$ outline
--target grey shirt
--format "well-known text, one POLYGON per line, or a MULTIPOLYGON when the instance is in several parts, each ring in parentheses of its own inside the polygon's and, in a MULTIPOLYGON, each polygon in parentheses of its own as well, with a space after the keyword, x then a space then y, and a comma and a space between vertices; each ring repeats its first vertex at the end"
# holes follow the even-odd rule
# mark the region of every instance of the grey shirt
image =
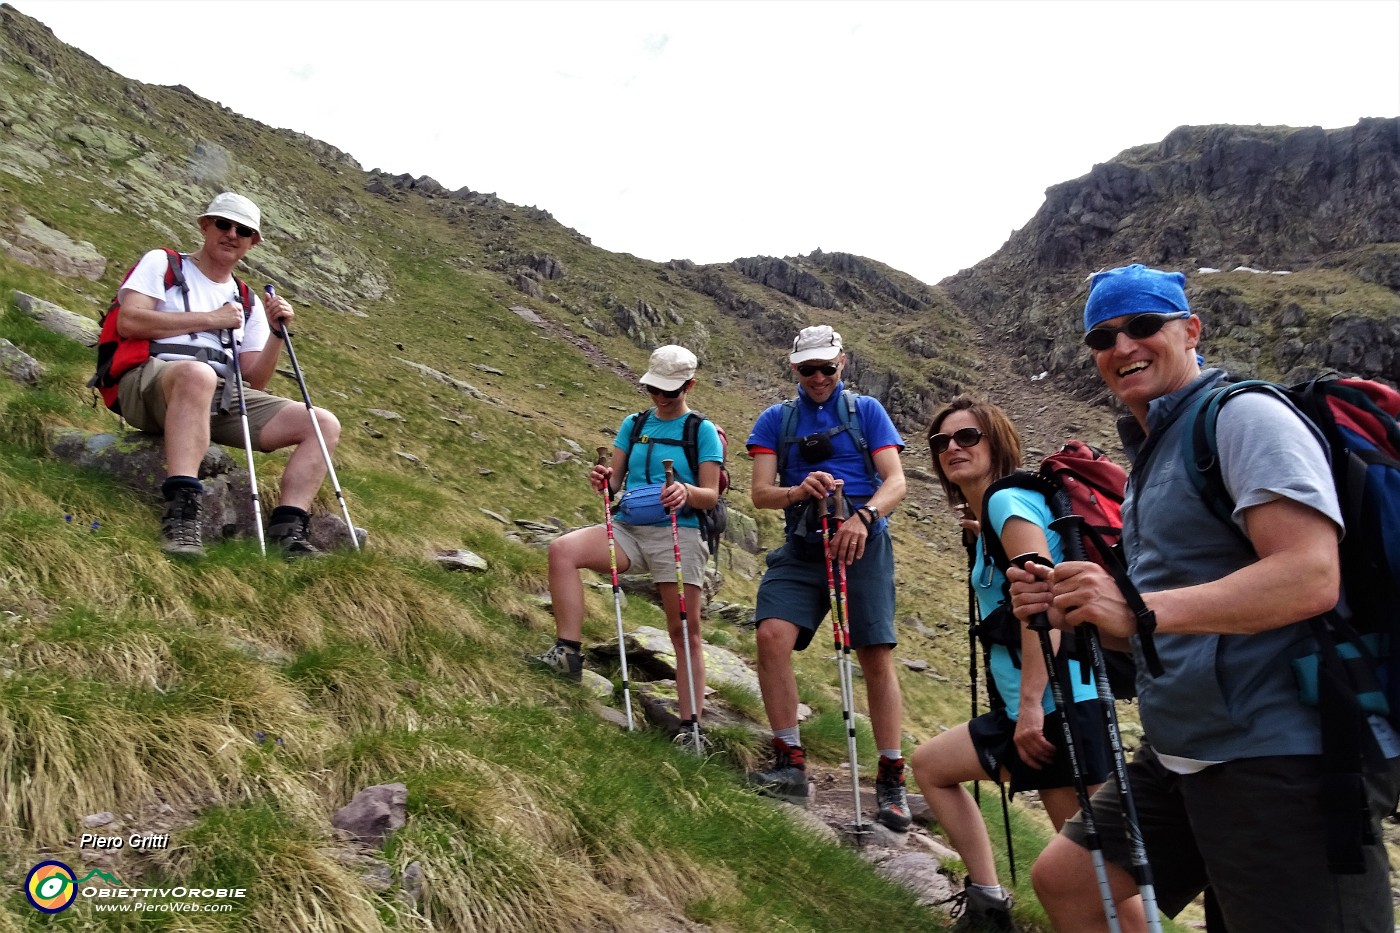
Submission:
MULTIPOLYGON (((1305 621, 1250 635, 1158 635, 1155 643, 1165 671, 1154 679, 1139 658, 1138 685, 1142 718, 1147 736, 1158 752, 1209 762, 1263 756, 1321 753, 1316 711, 1301 704, 1289 662, 1316 649, 1305 621)), ((1125 443, 1135 464, 1124 506, 1124 543, 1131 578, 1144 594, 1214 581, 1257 561, 1253 549, 1213 514, 1195 491, 1187 470, 1195 470, 1187 443, 1193 418, 1191 403, 1222 380, 1220 370, 1208 370, 1192 385, 1151 402, 1148 414, 1151 443, 1125 432, 1125 443)), ((1236 503, 1236 524, 1247 507, 1286 497, 1315 509, 1341 527, 1341 517, 1325 452, 1311 430, 1285 403, 1261 393, 1244 393, 1223 406, 1217 428, 1224 482, 1236 503)))

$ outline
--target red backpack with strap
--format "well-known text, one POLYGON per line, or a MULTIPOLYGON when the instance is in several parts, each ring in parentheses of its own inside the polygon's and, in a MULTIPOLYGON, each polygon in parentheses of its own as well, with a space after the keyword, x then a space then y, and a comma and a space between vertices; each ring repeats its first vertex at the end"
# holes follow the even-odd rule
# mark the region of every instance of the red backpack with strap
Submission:
MULTIPOLYGON (((97 349, 97 363, 96 372, 86 385, 98 390, 107 408, 116 414, 121 414, 117 387, 123 375, 145 362, 152 354, 151 341, 147 339, 121 337, 118 327, 121 290, 137 267, 133 266, 124 275, 116 293, 100 320, 101 327, 97 349)), ((165 290, 178 286, 184 299, 185 311, 189 311, 189 290, 183 272, 184 255, 174 249, 162 248, 167 258, 167 267, 163 280, 165 290)), ((235 282, 246 320, 253 308, 253 294, 244 282, 235 277, 235 282)))
MULTIPOLYGON (((1104 567, 1112 575, 1137 615, 1146 610, 1140 597, 1127 579, 1126 570, 1117 548, 1122 532, 1121 512, 1127 473, 1098 449, 1073 439, 1043 460, 1037 473, 1018 471, 993 483, 984 494, 981 539, 988 559, 1005 573, 1011 559, 986 517, 988 503, 994 493, 1006 488, 1025 488, 1043 494, 1058 526, 1060 519, 1073 518, 1073 527, 1056 528, 1063 540, 1066 559, 1085 559, 1104 567), (1082 544, 1084 555, 1073 553, 1082 544)), ((983 621, 975 633, 985 642, 1006 645, 1019 667, 1020 623, 1008 610, 983 621)), ((1136 695, 1133 657, 1126 652, 1105 649, 1104 656, 1114 697, 1125 700, 1136 695)), ((1088 654, 1076 639, 1064 638, 1061 649, 1067 656, 1085 660, 1088 654)), ((1150 667, 1156 664, 1149 637, 1143 642, 1150 667)))

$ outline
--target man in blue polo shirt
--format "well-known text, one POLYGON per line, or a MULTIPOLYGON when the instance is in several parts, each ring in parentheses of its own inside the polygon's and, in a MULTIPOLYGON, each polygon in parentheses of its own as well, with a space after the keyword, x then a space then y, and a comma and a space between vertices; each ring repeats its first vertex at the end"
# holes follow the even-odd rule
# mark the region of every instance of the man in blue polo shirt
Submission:
POLYGON ((850 638, 866 684, 870 721, 881 755, 876 785, 879 821, 891 829, 906 831, 910 821, 900 744, 902 700, 893 662, 895 589, 893 556, 886 516, 905 498, 906 486, 899 455, 905 444, 877 399, 855 395, 856 413, 846 412, 841 375, 845 360, 841 336, 826 324, 805 328, 796 338, 789 361, 798 383, 795 419, 788 417, 790 430, 784 431, 785 412, 794 402, 771 406, 760 415, 746 444, 753 461, 752 498, 755 507, 785 511, 785 543, 769 553, 756 604, 758 675, 766 712, 773 734, 774 762, 770 768, 749 774, 749 782, 761 792, 805 807, 809 792, 797 719, 798 697, 791 652, 806 649, 830 609, 821 527, 813 506, 832 494, 841 479, 851 516, 834 535, 831 552, 846 565, 850 638))

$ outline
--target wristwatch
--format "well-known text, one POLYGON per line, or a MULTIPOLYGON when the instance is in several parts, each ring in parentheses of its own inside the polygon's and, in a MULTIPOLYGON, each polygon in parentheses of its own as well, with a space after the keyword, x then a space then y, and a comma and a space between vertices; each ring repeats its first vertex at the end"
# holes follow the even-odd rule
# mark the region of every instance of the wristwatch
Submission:
POLYGON ((870 519, 866 524, 873 525, 880 517, 880 513, 878 508, 872 505, 865 505, 861 510, 869 513, 870 519))

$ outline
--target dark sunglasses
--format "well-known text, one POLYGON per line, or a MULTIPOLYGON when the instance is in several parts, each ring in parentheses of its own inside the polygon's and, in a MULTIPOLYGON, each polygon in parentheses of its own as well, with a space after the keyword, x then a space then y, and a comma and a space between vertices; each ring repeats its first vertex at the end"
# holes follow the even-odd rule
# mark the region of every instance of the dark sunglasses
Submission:
POLYGON ((950 434, 944 433, 935 434, 929 437, 930 449, 934 455, 940 455, 949 449, 951 441, 956 441, 960 448, 968 448, 976 446, 985 435, 979 428, 967 427, 955 431, 950 434))
POLYGON ((237 234, 240 238, 252 238, 256 231, 248 227, 241 225, 236 225, 229 219, 220 217, 213 220, 216 227, 223 232, 227 232, 236 226, 237 234))
POLYGON ((684 387, 672 390, 664 390, 651 385, 644 386, 648 393, 654 396, 659 395, 669 399, 673 399, 678 398, 682 393, 684 387))
POLYGON ((797 367, 799 374, 804 377, 810 377, 819 372, 827 376, 835 375, 839 368, 837 364, 828 363, 819 365, 813 364, 804 364, 797 367))
POLYGON ((1115 345, 1118 333, 1123 332, 1132 340, 1143 340, 1156 334, 1171 320, 1184 319, 1190 317, 1190 312, 1181 312, 1174 314, 1140 313, 1129 318, 1127 322, 1118 327, 1096 327, 1088 331, 1084 336, 1084 342, 1091 350, 1098 351, 1108 350, 1115 345))

